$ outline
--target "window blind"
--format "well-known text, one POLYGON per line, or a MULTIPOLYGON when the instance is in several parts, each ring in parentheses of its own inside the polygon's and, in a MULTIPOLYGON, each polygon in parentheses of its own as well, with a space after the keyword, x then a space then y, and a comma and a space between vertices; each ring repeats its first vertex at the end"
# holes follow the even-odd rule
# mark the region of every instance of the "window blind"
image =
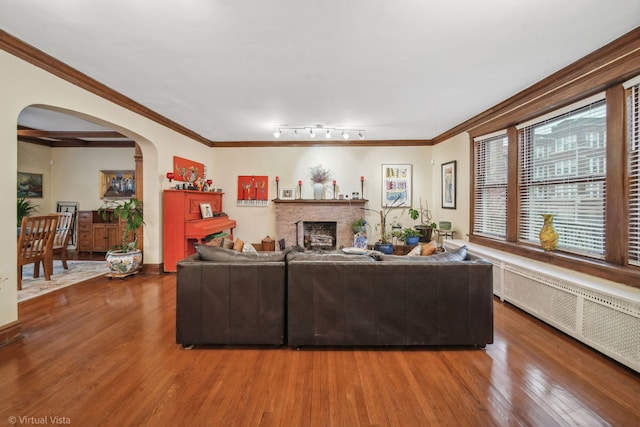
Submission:
POLYGON ((507 179, 508 139, 505 133, 500 135, 481 138, 474 141, 475 170, 474 191, 474 219, 473 234, 480 236, 505 240, 506 236, 507 212, 507 179))
POLYGON ((529 125, 518 130, 519 146, 519 221, 518 238, 520 242, 539 244, 539 232, 543 224, 542 214, 553 214, 555 227, 559 234, 558 249, 600 259, 604 259, 606 168, 606 105, 603 99, 562 114, 529 125))
POLYGON ((640 82, 627 89, 627 134, 629 189, 629 217, 628 246, 628 260, 629 264, 640 265, 640 154, 640 82))

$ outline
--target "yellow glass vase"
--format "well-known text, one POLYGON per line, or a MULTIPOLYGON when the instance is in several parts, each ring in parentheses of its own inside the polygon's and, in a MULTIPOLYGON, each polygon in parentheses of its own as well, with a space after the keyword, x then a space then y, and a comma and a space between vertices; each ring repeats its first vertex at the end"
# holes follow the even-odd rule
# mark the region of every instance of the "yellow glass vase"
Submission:
POLYGON ((539 233, 539 237, 541 246, 545 251, 551 251, 556 249, 558 241, 558 234, 554 227, 553 223, 554 215, 552 214, 540 214, 544 219, 544 223, 539 233))

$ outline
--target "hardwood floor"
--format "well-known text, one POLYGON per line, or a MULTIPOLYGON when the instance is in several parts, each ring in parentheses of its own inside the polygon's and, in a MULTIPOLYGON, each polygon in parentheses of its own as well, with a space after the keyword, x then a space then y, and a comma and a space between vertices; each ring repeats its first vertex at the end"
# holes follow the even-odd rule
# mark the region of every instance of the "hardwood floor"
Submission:
POLYGON ((175 275, 143 275, 120 280, 96 279, 40 297, 18 307, 24 334, 23 341, 0 349, 0 426, 13 422, 18 425, 31 424, 44 416, 53 425, 53 416, 77 426, 175 426, 451 426, 627 426, 640 425, 640 375, 620 365, 507 304, 495 301, 495 342, 484 350, 468 348, 294 349, 209 347, 185 350, 175 343, 175 275))

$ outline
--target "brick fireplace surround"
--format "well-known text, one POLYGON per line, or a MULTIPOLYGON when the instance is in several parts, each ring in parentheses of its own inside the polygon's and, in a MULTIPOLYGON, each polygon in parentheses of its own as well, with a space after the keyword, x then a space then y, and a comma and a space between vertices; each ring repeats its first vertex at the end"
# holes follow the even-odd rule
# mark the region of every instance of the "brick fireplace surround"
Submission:
POLYGON ((296 221, 297 223, 299 245, 303 245, 303 222, 318 221, 337 222, 336 237, 336 248, 353 247, 353 240, 352 223, 357 219, 365 217, 363 209, 368 201, 364 199, 348 200, 305 200, 281 200, 275 199, 276 230, 277 240, 284 238, 286 247, 296 245, 296 221))

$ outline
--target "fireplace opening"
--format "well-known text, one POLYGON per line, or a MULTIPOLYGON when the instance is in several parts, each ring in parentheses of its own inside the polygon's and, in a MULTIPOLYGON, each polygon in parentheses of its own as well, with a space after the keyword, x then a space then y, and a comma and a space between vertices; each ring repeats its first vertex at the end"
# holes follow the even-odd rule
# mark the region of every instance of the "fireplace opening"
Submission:
POLYGON ((336 250, 337 230, 337 222, 305 221, 303 224, 303 232, 304 248, 307 250, 314 250, 318 251, 325 250, 336 250))

